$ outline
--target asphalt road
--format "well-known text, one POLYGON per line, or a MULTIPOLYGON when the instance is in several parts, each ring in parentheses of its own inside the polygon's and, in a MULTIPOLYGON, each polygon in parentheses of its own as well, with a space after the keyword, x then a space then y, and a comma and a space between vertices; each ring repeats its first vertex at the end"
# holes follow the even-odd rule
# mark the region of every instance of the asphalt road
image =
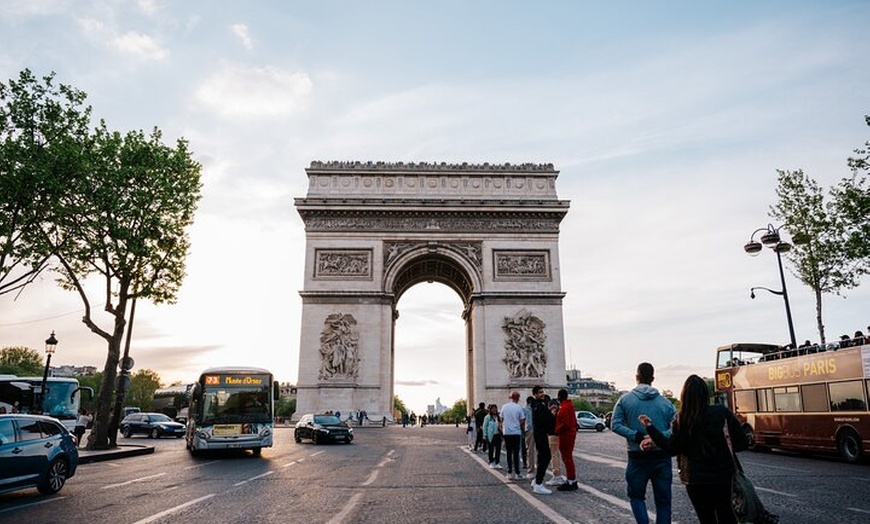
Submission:
MULTIPOLYGON (((263 451, 262 458, 242 453, 190 457, 181 440, 119 439, 119 443, 153 444, 157 450, 152 454, 84 464, 58 495, 44 497, 34 489, 0 495, 0 522, 31 523, 143 524, 148 523, 414 523, 632 523, 623 480, 625 461, 622 439, 608 432, 580 432, 575 453, 581 490, 544 496, 531 494, 528 482, 508 482, 503 471, 486 468, 485 456, 468 451, 463 427, 433 426, 422 428, 358 428, 352 445, 295 444, 290 427, 278 429, 276 446, 263 451)), ((870 523, 870 466, 844 464, 835 459, 777 453, 759 454, 748 452, 740 456, 768 508, 781 516, 782 523, 870 523)), ((696 522, 683 486, 674 484, 674 523, 696 522)))

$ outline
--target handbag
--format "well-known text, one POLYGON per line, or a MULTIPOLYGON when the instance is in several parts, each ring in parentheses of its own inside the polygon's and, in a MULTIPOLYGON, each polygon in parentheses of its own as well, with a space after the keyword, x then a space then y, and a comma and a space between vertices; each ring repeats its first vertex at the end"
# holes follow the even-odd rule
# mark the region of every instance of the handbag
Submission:
POLYGON ((735 470, 732 480, 732 492, 731 496, 732 508, 739 523, 774 524, 779 523, 779 517, 765 509, 751 480, 747 477, 732 448, 728 424, 726 419, 723 430, 735 470))

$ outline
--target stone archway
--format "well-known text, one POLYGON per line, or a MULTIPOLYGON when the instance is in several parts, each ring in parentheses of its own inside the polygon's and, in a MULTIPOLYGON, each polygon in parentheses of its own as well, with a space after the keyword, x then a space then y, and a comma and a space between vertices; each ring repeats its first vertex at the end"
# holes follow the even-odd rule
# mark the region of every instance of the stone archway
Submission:
POLYGON ((307 196, 294 202, 306 228, 305 278, 301 329, 297 413, 365 409, 370 417, 391 419, 394 377, 394 330, 398 299, 416 283, 435 280, 455 290, 463 302, 466 327, 466 382, 469 407, 481 402, 503 403, 510 389, 527 389, 536 384, 559 388, 566 383, 558 240, 560 224, 570 204, 557 198, 555 184, 558 173, 551 165, 402 164, 349 162, 313 162, 307 170, 309 188, 307 196))

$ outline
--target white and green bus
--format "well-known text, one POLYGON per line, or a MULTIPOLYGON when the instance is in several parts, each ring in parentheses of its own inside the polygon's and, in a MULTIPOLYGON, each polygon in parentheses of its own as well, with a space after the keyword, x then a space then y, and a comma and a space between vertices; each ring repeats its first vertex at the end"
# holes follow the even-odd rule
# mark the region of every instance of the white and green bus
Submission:
POLYGON ((74 427, 81 402, 81 397, 83 390, 91 399, 93 395, 93 389, 86 387, 80 387, 78 380, 70 377, 46 377, 45 382, 45 391, 42 393, 43 377, 20 377, 13 375, 0 375, 0 407, 6 412, 36 413, 51 416, 61 421, 71 432, 74 427))
POLYGON ((217 367, 204 370, 191 389, 191 401, 188 414, 186 440, 188 450, 193 454, 209 450, 249 449, 258 456, 263 448, 273 446, 274 426, 274 405, 279 395, 279 388, 270 371, 261 368, 247 367, 217 367))

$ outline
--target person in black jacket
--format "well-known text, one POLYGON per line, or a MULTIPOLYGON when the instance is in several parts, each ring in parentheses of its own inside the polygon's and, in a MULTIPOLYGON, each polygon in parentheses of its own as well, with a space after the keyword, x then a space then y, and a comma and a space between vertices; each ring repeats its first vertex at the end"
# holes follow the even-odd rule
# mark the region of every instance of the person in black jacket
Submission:
POLYGON ((709 405, 710 397, 706 382, 695 374, 687 378, 681 393, 681 405, 670 436, 666 437, 654 426, 646 415, 641 415, 637 418, 644 426, 655 444, 672 455, 678 455, 679 476, 686 489, 701 524, 737 524, 731 503, 732 479, 735 470, 736 460, 726 440, 725 428, 726 424, 734 453, 748 448, 748 440, 737 419, 724 405, 709 405))
POLYGON ((551 459, 548 435, 554 431, 555 423, 555 416, 549 409, 547 399, 542 386, 537 385, 532 388, 533 403, 531 407, 533 422, 533 433, 537 454, 537 470, 532 486, 533 492, 537 494, 550 494, 553 492, 545 487, 543 481, 551 459))

